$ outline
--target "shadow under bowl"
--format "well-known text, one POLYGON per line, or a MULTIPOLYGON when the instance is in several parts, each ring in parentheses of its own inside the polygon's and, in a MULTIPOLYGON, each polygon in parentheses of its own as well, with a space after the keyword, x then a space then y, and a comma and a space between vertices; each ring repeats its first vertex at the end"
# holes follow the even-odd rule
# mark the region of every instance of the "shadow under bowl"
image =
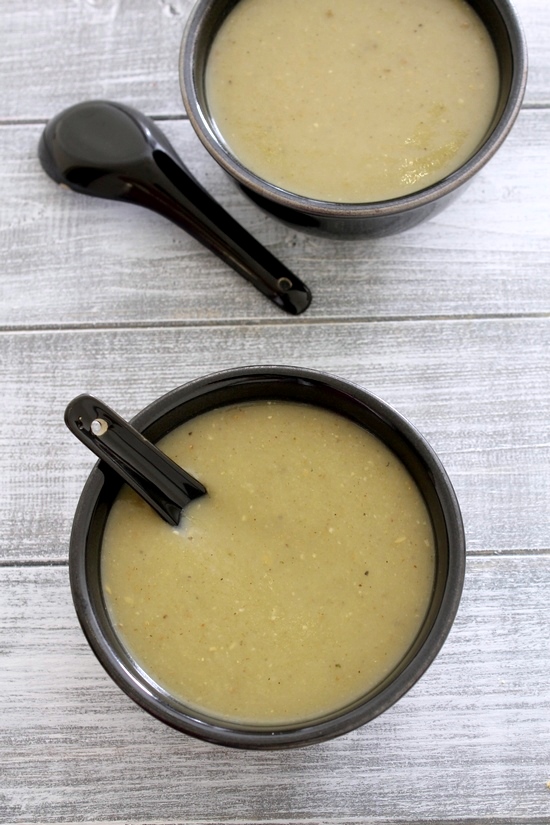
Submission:
POLYGON ((183 423, 200 414, 226 405, 258 400, 275 399, 305 403, 330 410, 348 418, 378 437, 404 464, 421 492, 430 515, 435 539, 435 580, 430 604, 423 624, 413 644, 395 669, 379 684, 359 699, 335 712, 305 722, 272 726, 229 722, 187 706, 157 685, 130 656, 111 624, 102 592, 101 557, 103 536, 110 509, 121 487, 122 481, 105 463, 99 462, 92 471, 83 490, 75 516, 70 544, 69 564, 71 588, 78 619, 92 649, 107 672, 126 694, 150 714, 180 731, 210 742, 238 748, 273 749, 296 747, 322 742, 351 731, 368 722, 390 707, 412 687, 436 657, 453 623, 462 591, 465 565, 465 539, 460 511, 453 489, 444 469, 432 448, 413 426, 390 406, 360 387, 326 374, 299 367, 244 367, 207 376, 178 388, 154 402, 135 417, 131 423, 154 443, 183 423))

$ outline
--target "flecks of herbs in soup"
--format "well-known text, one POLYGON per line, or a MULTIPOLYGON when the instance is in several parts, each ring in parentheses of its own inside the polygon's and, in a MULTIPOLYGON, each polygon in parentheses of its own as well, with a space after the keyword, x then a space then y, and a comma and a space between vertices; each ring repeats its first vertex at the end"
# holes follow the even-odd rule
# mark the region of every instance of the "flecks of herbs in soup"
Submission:
POLYGON ((222 408, 199 416, 169 434, 158 444, 168 455, 203 482, 209 493, 187 507, 176 530, 165 523, 127 487, 122 490, 109 515, 102 552, 102 581, 108 609, 117 632, 137 662, 160 686, 189 704, 227 719, 269 724, 305 720, 344 706, 378 684, 395 667, 417 636, 430 601, 434 576, 433 532, 424 501, 408 473, 390 450, 364 429, 337 414, 307 405, 266 401, 222 408))
POLYGON ((371 202, 406 195, 432 184, 456 170, 475 152, 486 134, 495 111, 499 87, 499 65, 491 38, 475 11, 463 0, 248 0, 241 0, 227 17, 216 36, 207 62, 206 85, 208 104, 216 125, 234 155, 255 173, 283 189, 314 198, 342 202, 371 202))

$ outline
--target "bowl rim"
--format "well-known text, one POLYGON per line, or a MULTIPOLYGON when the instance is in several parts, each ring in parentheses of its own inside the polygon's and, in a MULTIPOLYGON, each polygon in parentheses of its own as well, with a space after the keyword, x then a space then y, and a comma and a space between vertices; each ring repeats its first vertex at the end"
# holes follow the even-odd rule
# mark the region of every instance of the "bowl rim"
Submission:
POLYGON ((428 206, 439 199, 443 199, 468 182, 493 156, 509 134, 521 109, 527 81, 527 49, 525 36, 514 6, 507 0, 487 0, 501 17, 508 35, 513 68, 508 98, 494 128, 473 155, 453 173, 425 188, 411 194, 386 200, 361 203, 335 202, 306 197, 281 188, 252 172, 232 154, 219 135, 199 102, 197 91, 196 57, 203 33, 208 12, 216 4, 225 3, 233 7, 239 0, 198 0, 192 8, 184 30, 179 53, 179 79, 183 103, 192 126, 201 143, 224 170, 242 186, 261 198, 266 199, 281 207, 320 218, 342 218, 365 219, 379 216, 390 217, 428 206))
MULTIPOLYGON (((234 748, 276 749, 316 744, 347 733, 369 722, 396 702, 414 685, 435 659, 449 632, 456 616, 463 588, 466 562, 464 528, 457 498, 449 478, 434 450, 414 426, 390 405, 362 387, 324 372, 297 367, 279 366, 249 366, 213 373, 184 384, 157 398, 132 419, 132 425, 143 433, 181 407, 218 393, 230 392, 233 387, 288 382, 340 394, 352 405, 364 406, 392 430, 423 463, 440 505, 447 537, 447 569, 438 609, 425 638, 408 663, 395 677, 390 674, 381 690, 318 720, 278 726, 274 729, 259 725, 235 724, 221 720, 169 700, 168 694, 159 697, 141 670, 124 651, 122 642, 113 644, 114 631, 106 633, 106 609, 99 617, 93 590, 100 591, 99 574, 96 582, 89 580, 90 529, 96 516, 110 469, 100 460, 93 468, 83 488, 74 518, 69 551, 69 570, 71 591, 78 620, 94 654, 117 685, 142 708, 171 727, 200 739, 234 748)), ((175 422, 159 436, 176 426, 175 422)))

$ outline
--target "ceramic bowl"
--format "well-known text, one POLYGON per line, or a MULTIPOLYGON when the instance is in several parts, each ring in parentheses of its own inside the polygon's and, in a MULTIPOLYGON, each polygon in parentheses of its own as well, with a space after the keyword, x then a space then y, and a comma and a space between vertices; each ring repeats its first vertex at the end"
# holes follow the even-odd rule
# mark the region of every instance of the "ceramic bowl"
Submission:
POLYGON ((239 0, 198 0, 191 13, 184 33, 180 56, 180 81, 184 104, 194 130, 210 154, 256 204, 288 225, 316 234, 338 238, 378 237, 405 230, 432 216, 446 206, 493 156, 512 128, 521 106, 527 77, 527 59, 525 41, 516 13, 508 0, 470 0, 470 4, 482 19, 493 40, 499 61, 501 81, 499 99, 495 115, 483 143, 471 158, 456 171, 433 185, 409 195, 380 202, 347 204, 316 200, 281 189, 250 171, 231 152, 216 128, 210 113, 205 91, 205 69, 211 44, 221 24, 239 0))
POLYGON ((431 519, 435 538, 436 568, 434 588, 425 620, 413 644, 395 669, 378 685, 358 700, 336 712, 303 723, 269 726, 226 722, 208 713, 194 710, 166 693, 132 660, 111 624, 102 593, 100 566, 103 533, 112 503, 121 486, 120 478, 101 461, 92 471, 80 498, 71 535, 69 563, 71 588, 78 618, 93 651, 110 676, 127 695, 152 715, 182 732, 218 744, 240 748, 271 749, 303 746, 321 742, 349 732, 370 721, 399 700, 417 681, 437 655, 453 623, 463 587, 465 556, 464 532, 458 503, 447 474, 431 447, 415 428, 390 406, 364 389, 329 375, 299 368, 298 367, 249 367, 217 373, 179 387, 151 404, 133 419, 132 424, 154 443, 179 425, 198 414, 230 404, 263 399, 281 399, 311 404, 337 412, 371 431, 398 456, 413 477, 425 500, 431 519))

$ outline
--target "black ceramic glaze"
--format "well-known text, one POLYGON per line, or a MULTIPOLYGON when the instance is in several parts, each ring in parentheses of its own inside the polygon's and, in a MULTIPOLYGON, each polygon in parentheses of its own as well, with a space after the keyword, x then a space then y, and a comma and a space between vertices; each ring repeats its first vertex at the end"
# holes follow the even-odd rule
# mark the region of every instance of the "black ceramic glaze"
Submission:
POLYGON ((72 594, 80 623, 96 656, 117 684, 140 706, 165 723, 185 733, 215 743, 238 748, 269 749, 297 747, 321 742, 346 733, 368 722, 391 706, 413 686, 437 655, 453 623, 463 587, 465 560, 464 532, 458 503, 450 482, 437 456, 419 432, 391 407, 363 389, 337 378, 305 369, 275 367, 249 367, 214 374, 176 389, 153 403, 132 420, 133 426, 154 442, 198 414, 229 404, 265 399, 281 399, 316 405, 341 414, 369 430, 393 450, 411 474, 423 496, 430 514, 435 538, 436 570, 432 599, 423 625, 415 641, 401 662, 383 682, 358 700, 339 711, 305 723, 269 726, 225 722, 186 706, 157 686, 132 660, 111 625, 102 595, 100 566, 102 538, 110 508, 121 484, 119 476, 102 461, 93 470, 84 489, 76 512, 71 538, 69 561, 72 594))
POLYGON ((98 197, 129 202, 151 209, 174 222, 211 250, 283 310, 294 315, 302 313, 311 303, 311 294, 307 286, 243 228, 210 196, 188 171, 164 134, 154 122, 133 108, 109 101, 87 101, 68 108, 50 120, 46 126, 39 142, 39 158, 44 169, 52 179, 78 192, 98 197))
POLYGON ((430 187, 407 196, 384 201, 360 204, 333 203, 296 195, 271 184, 248 170, 230 151, 217 130, 209 111, 204 82, 205 68, 211 44, 222 22, 239 0, 198 0, 190 15, 183 38, 180 56, 180 81, 185 108, 198 137, 213 157, 234 179, 241 190, 263 209, 287 224, 310 233, 338 238, 378 237, 406 230, 434 215, 450 203, 499 148, 515 122, 523 99, 527 76, 527 57, 525 41, 516 13, 508 0, 470 0, 470 4, 482 19, 493 40, 498 56, 501 79, 499 100, 493 121, 482 144, 471 158, 458 170, 430 187))
POLYGON ((105 404, 92 396, 80 395, 68 404, 65 413, 65 422, 72 433, 99 458, 103 460, 170 524, 176 526, 180 521, 182 509, 193 500, 205 494, 207 489, 196 479, 186 472, 105 404))

